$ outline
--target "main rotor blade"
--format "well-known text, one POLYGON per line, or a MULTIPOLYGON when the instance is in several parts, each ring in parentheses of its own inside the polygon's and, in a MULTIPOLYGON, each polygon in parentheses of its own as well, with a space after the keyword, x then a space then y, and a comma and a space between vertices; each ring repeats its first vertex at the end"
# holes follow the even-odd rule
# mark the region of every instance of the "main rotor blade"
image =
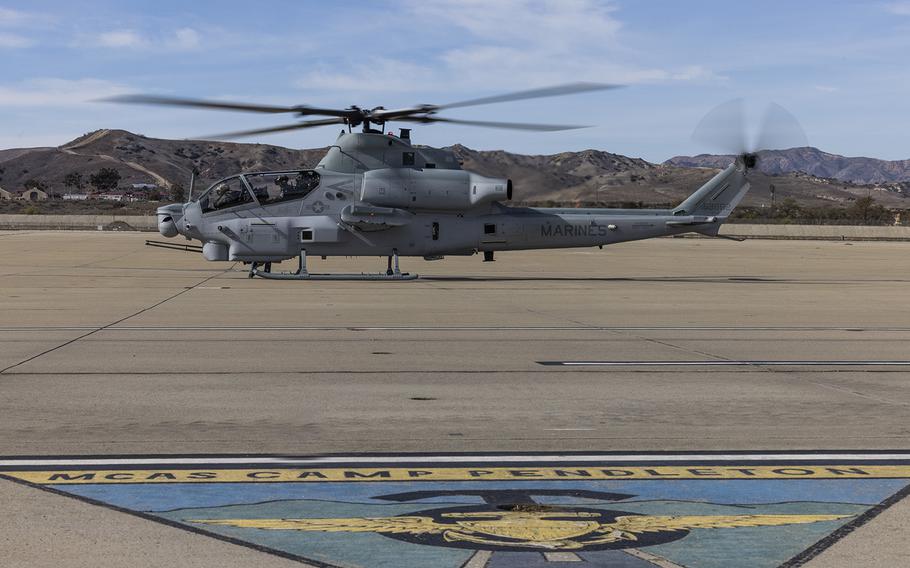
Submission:
POLYGON ((209 140, 221 140, 244 137, 263 134, 267 134, 287 131, 321 126, 335 124, 345 124, 344 118, 330 118, 328 119, 316 120, 300 122, 292 125, 287 125, 260 129, 240 131, 197 137, 198 139, 209 140))
POLYGON ((297 112, 295 107, 214 101, 207 100, 150 95, 121 95, 100 99, 100 101, 133 104, 144 104, 206 108, 224 110, 234 110, 267 113, 274 113, 297 112))
POLYGON ((742 99, 734 99, 718 106, 707 113, 696 127, 692 135, 692 139, 711 148, 731 154, 737 155, 750 151, 746 133, 744 103, 742 99))
POLYGON ((438 122, 495 128, 520 130, 535 131, 559 131, 586 128, 591 127, 587 125, 564 125, 544 124, 483 121, 454 119, 432 116, 425 116, 423 117, 403 117, 396 119, 402 121, 426 123, 431 123, 438 122))
POLYGON ((359 115, 361 111, 354 111, 350 109, 330 109, 311 107, 303 105, 287 106, 264 105, 258 104, 216 101, 199 99, 183 98, 152 95, 121 95, 100 99, 100 101, 133 104, 143 104, 186 107, 265 113, 295 113, 301 116, 310 115, 322 115, 340 117, 359 115))
POLYGON ((803 129, 794 115, 778 104, 772 102, 768 107, 762 121, 755 146, 755 151, 766 150, 786 149, 798 147, 804 147, 809 145, 807 137, 803 129))
POLYGON ((433 105, 434 110, 455 108, 521 100, 537 98, 560 96, 579 93, 620 88, 623 86, 619 85, 583 82, 567 84, 516 92, 439 105, 433 105))

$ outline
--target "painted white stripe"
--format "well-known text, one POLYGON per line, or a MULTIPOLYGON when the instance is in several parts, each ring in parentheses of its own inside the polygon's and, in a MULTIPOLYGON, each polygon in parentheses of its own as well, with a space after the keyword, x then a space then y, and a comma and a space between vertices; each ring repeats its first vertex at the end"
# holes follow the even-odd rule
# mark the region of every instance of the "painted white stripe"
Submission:
POLYGON ((629 548, 627 549, 622 549, 622 552, 647 561, 661 568, 686 568, 674 563, 664 558, 648 552, 639 549, 629 548))
POLYGON ((492 555, 492 551, 478 550, 472 556, 469 560, 462 568, 485 568, 492 555))
POLYGON ((475 463, 537 463, 546 464, 584 462, 678 462, 701 461, 749 461, 768 462, 791 461, 847 461, 857 463, 886 460, 897 460, 910 461, 910 453, 890 453, 856 454, 849 453, 751 454, 726 453, 722 454, 671 454, 667 455, 637 454, 608 455, 602 454, 574 455, 526 455, 388 456, 339 456, 304 458, 266 457, 198 457, 168 458, 109 458, 87 459, 72 458, 58 459, 0 459, 0 467, 55 467, 151 465, 236 465, 240 464, 259 465, 295 465, 360 464, 439 463, 452 464, 475 463))
POLYGON ((542 552, 546 562, 582 562, 583 560, 577 554, 570 552, 542 552))
POLYGON ((694 367, 737 366, 835 366, 839 367, 848 366, 910 366, 910 360, 859 360, 839 361, 831 360, 827 361, 813 360, 777 360, 769 361, 747 360, 710 360, 708 361, 564 361, 542 362, 548 365, 563 366, 596 366, 619 367, 653 366, 694 367))

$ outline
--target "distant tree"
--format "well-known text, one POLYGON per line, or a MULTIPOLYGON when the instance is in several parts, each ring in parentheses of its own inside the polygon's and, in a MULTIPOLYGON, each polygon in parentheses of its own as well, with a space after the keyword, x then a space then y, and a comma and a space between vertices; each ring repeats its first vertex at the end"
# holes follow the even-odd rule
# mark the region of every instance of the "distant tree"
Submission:
POLYGON ((147 199, 150 201, 160 201, 161 197, 161 193, 157 190, 150 190, 147 195, 147 199))
POLYGON ((893 215, 884 207, 876 202, 872 196, 867 196, 857 199, 848 209, 848 215, 852 220, 866 224, 883 224, 887 223, 893 219, 893 215))
POLYGON ((169 195, 170 200, 174 202, 184 202, 186 198, 186 193, 183 184, 176 183, 171 186, 170 190, 169 195))
POLYGON ((783 200, 776 208, 775 206, 774 216, 786 223, 787 223, 800 219, 804 216, 804 211, 795 199, 788 197, 783 200))
POLYGON ((66 174, 63 180, 64 187, 73 188, 79 190, 83 189, 85 185, 83 177, 81 173, 74 171, 66 174))
POLYGON ((120 173, 115 168, 102 168, 96 173, 91 175, 89 179, 91 185, 100 191, 109 191, 117 188, 121 179, 120 173))
POLYGON ((47 184, 44 182, 34 178, 30 178, 24 182, 24 187, 27 189, 35 189, 47 192, 47 184))

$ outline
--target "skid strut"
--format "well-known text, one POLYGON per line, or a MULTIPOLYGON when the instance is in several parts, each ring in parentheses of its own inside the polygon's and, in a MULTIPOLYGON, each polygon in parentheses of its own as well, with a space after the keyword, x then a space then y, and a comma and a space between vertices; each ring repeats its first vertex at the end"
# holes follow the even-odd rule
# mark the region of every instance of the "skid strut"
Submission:
POLYGON ((306 249, 301 249, 299 256, 299 264, 296 272, 290 273, 271 272, 271 263, 266 263, 263 270, 259 270, 259 263, 253 261, 249 275, 250 279, 256 276, 269 279, 294 280, 415 280, 419 275, 400 271, 398 250, 393 248, 393 254, 388 257, 388 267, 386 273, 362 273, 336 274, 314 273, 309 272, 307 268, 307 256, 306 249))

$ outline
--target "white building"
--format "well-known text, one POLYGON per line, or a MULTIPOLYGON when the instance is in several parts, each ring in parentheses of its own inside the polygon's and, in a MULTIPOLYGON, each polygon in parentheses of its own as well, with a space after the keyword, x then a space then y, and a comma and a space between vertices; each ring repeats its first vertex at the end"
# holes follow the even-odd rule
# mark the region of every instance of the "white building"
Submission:
POLYGON ((21 200, 30 201, 43 201, 48 199, 48 194, 40 189, 33 188, 22 191, 17 199, 21 200))

